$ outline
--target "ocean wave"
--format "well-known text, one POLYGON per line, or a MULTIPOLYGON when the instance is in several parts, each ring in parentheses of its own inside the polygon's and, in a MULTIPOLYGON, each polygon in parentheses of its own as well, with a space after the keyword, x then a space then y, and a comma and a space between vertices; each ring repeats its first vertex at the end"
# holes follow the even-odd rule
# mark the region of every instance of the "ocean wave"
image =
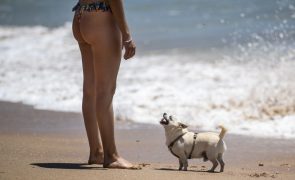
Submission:
MULTIPOLYGON (((167 112, 175 116, 193 127, 204 130, 214 130, 218 124, 224 124, 232 133, 266 137, 289 138, 295 138, 295 55, 294 44, 277 41, 268 42, 261 36, 253 35, 253 39, 244 45, 237 44, 226 51, 221 50, 215 53, 211 51, 205 52, 188 53, 181 50, 177 52, 137 56, 131 61, 124 61, 119 72, 117 90, 114 101, 117 120, 157 124, 163 112, 167 112)), ((0 99, 8 101, 21 102, 32 105, 37 108, 64 111, 81 112, 82 77, 81 61, 78 46, 71 34, 71 25, 69 23, 57 28, 48 28, 40 26, 30 27, 0 27, 0 99)))

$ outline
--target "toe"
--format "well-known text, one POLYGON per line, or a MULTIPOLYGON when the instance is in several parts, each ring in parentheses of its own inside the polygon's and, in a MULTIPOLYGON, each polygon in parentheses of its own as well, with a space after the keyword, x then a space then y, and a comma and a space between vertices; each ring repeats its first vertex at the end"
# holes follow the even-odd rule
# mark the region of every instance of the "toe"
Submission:
POLYGON ((116 161, 112 162, 108 164, 104 164, 105 169, 106 168, 121 169, 126 169, 137 170, 142 169, 141 166, 136 166, 126 160, 122 158, 120 158, 116 161))

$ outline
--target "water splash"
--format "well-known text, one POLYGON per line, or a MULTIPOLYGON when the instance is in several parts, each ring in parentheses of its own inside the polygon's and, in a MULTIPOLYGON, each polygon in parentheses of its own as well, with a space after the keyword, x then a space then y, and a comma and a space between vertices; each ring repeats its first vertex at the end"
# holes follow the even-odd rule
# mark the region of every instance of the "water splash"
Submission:
MULTIPOLYGON (((294 44, 292 32, 275 31, 268 34, 255 34, 246 43, 240 42, 235 44, 227 50, 196 52, 177 51, 173 53, 167 53, 139 56, 131 61, 123 62, 118 81, 118 87, 114 102, 118 119, 157 124, 163 112, 169 112, 190 125, 206 130, 213 130, 217 124, 223 124, 229 128, 231 133, 244 134, 249 134, 257 136, 295 138, 295 119, 294 115, 295 99, 295 57, 294 44)), ((76 42, 72 39, 70 23, 58 28, 32 27, 0 27, 0 49, 1 53, 0 60, 0 100, 19 101, 33 105, 37 108, 81 112, 82 77, 80 55, 76 42)))

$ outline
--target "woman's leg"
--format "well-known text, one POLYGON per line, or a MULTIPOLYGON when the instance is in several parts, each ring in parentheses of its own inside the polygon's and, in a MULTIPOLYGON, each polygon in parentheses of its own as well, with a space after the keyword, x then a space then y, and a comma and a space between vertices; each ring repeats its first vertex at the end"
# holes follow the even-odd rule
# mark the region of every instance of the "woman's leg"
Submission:
POLYGON ((85 42, 80 32, 80 25, 77 20, 75 16, 73 23, 73 33, 79 44, 80 49, 82 58, 83 76, 83 92, 82 109, 86 131, 90 148, 90 153, 88 163, 91 164, 103 164, 103 149, 96 119, 96 114, 95 105, 96 107, 95 98, 95 82, 94 65, 91 46, 85 42))
POLYGON ((101 135, 104 152, 104 167, 115 168, 133 168, 133 165, 119 156, 115 145, 114 128, 114 118, 112 102, 116 87, 116 81, 121 59, 121 52, 122 48, 121 39, 121 34, 112 17, 112 14, 108 12, 89 12, 91 13, 84 12, 81 21, 82 26, 81 31, 83 36, 88 43, 91 44, 94 62, 95 79, 96 87, 96 115, 101 135))
POLYGON ((99 132, 98 131, 98 126, 96 118, 96 103, 95 98, 96 100, 95 89, 95 83, 94 66, 91 47, 89 44, 83 43, 79 43, 80 50, 81 50, 83 66, 83 93, 82 108, 84 120, 84 123, 86 128, 90 149, 90 154, 88 162, 90 164, 102 164, 103 162, 103 149, 101 141, 99 132))

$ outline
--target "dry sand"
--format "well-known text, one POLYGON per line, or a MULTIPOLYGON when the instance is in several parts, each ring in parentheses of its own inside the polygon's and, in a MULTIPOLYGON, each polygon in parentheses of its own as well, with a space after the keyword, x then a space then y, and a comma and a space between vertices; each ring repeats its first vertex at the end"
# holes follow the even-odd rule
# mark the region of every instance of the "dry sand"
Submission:
POLYGON ((106 169, 99 165, 86 165, 88 153, 88 146, 82 118, 81 114, 75 113, 69 113, 41 110, 37 110, 31 107, 17 103, 0 102, 0 179, 94 179, 101 179, 105 180, 112 179, 181 179, 257 179, 295 179, 295 145, 294 140, 268 139, 262 138, 254 138, 250 136, 240 136, 227 134, 225 140, 227 142, 228 150, 225 155, 225 159, 226 165, 224 173, 208 173, 205 171, 211 167, 210 162, 204 163, 199 160, 189 160, 189 172, 177 171, 178 163, 177 159, 171 155, 165 146, 164 130, 160 126, 122 122, 116 122, 116 136, 118 148, 121 155, 133 162, 143 166, 142 170, 124 170, 106 169))

